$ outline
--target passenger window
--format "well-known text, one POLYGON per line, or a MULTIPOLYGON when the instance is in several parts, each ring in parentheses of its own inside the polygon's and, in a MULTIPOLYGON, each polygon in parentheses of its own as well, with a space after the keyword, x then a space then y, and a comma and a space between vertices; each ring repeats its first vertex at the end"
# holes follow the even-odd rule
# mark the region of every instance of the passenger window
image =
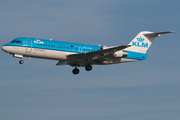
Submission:
POLYGON ((52 45, 51 46, 52 48, 52 45))
POLYGON ((69 49, 69 47, 66 48, 69 49))
POLYGON ((50 47, 50 45, 47 46, 50 47))
POLYGON ((39 45, 42 46, 42 44, 39 45))
POLYGON ((58 48, 58 46, 55 47, 58 48))
POLYGON ((54 47, 55 47, 55 46, 54 45, 54 47))
POLYGON ((39 44, 38 45, 39 47, 39 44))
POLYGON ((65 49, 67 48, 65 47, 64 47, 65 49))
POLYGON ((60 49, 60 46, 59 47, 60 49))
POLYGON ((46 46, 47 48, 47 45, 46 46))
POLYGON ((43 45, 44 47, 44 44, 43 45))

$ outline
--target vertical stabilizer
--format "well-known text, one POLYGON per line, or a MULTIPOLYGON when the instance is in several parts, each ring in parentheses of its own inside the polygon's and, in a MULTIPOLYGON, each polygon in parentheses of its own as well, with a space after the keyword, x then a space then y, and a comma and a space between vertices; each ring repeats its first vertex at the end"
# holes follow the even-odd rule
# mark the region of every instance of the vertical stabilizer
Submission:
POLYGON ((146 53, 148 49, 151 45, 153 41, 155 38, 156 37, 158 37, 162 35, 160 34, 172 33, 175 31, 161 32, 155 33, 147 31, 143 31, 141 32, 128 44, 132 46, 131 47, 124 49, 126 50, 135 52, 146 53))

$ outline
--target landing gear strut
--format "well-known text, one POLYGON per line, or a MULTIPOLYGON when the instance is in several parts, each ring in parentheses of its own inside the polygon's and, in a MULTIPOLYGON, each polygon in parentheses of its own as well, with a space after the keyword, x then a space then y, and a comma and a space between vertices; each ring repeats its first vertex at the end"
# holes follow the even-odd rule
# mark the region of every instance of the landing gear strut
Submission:
POLYGON ((85 70, 87 71, 91 71, 92 70, 92 66, 89 64, 85 66, 85 70))
POLYGON ((72 73, 75 75, 79 73, 79 69, 75 67, 75 69, 73 69, 72 73))
POLYGON ((24 62, 25 61, 21 60, 20 59, 19 64, 23 64, 24 62))

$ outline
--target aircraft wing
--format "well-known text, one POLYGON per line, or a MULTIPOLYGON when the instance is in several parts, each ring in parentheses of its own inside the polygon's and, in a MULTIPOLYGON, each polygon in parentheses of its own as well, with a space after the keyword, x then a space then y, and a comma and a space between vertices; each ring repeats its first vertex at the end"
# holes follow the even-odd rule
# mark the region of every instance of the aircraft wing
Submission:
POLYGON ((119 46, 106 49, 97 51, 90 52, 77 54, 72 54, 67 56, 68 59, 74 59, 72 58, 77 59, 89 59, 93 58, 97 56, 100 56, 106 53, 109 53, 118 51, 126 48, 132 46, 130 45, 122 45, 124 46, 119 46))

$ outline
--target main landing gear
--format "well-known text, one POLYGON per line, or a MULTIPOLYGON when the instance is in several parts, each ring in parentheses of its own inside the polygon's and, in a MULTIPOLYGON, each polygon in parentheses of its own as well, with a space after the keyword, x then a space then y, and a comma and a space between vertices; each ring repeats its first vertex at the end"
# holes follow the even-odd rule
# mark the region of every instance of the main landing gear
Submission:
MULTIPOLYGON (((78 74, 80 72, 78 68, 77 69, 76 65, 72 72, 74 75, 78 74)), ((87 71, 91 71, 92 70, 92 66, 89 64, 85 66, 85 70, 87 71)))
POLYGON ((79 69, 75 67, 76 68, 72 70, 74 71, 72 71, 74 75, 78 74, 79 73, 79 69))
POLYGON ((91 71, 92 70, 92 66, 89 64, 85 66, 85 70, 87 71, 91 71))

